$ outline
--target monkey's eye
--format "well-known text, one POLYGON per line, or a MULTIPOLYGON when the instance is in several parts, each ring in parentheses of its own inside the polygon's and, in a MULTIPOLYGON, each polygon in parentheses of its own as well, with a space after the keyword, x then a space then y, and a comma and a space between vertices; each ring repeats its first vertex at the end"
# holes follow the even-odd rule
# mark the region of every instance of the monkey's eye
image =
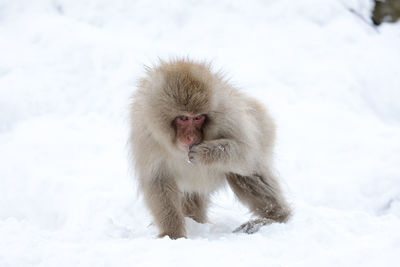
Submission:
POLYGON ((198 120, 197 121, 204 119, 202 118, 205 118, 205 115, 201 114, 203 115, 199 115, 194 118, 194 120, 198 120))
POLYGON ((185 121, 188 120, 188 117, 183 115, 182 116, 178 116, 177 119, 177 120, 181 121, 185 121))

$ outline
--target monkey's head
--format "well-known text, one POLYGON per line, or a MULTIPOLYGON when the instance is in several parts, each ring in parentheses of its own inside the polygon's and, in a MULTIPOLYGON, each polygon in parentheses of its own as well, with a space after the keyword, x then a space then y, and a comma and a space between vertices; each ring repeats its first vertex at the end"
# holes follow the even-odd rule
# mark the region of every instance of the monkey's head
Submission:
POLYGON ((210 114, 213 109, 215 91, 214 88, 217 82, 216 76, 211 73, 208 67, 202 64, 196 64, 184 60, 180 60, 170 63, 166 63, 162 62, 158 67, 148 70, 148 76, 142 80, 138 93, 145 96, 148 111, 146 112, 149 117, 143 118, 148 120, 151 128, 158 128, 151 131, 156 139, 164 139, 159 143, 164 143, 166 136, 173 146, 181 150, 187 151, 193 145, 201 143, 204 137, 206 127, 212 119, 210 114))
POLYGON ((179 148, 186 151, 193 145, 197 144, 201 142, 203 138, 203 128, 206 122, 207 116, 206 114, 190 114, 186 113, 186 115, 181 115, 175 118, 172 123, 175 130, 176 136, 176 142, 179 148))

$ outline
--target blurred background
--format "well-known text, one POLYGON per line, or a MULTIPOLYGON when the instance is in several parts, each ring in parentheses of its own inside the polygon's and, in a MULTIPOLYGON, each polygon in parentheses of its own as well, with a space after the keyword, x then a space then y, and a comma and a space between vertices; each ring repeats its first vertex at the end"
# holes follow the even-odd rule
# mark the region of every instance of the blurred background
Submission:
POLYGON ((395 266, 400 252, 400 50, 400 0, 342 0, 280 0, 212 1, 178 0, 174 1, 116 0, 0 0, 0 266, 152 266, 169 265, 292 266, 395 266), (127 148, 129 99, 145 65, 157 64, 158 59, 185 57, 211 61, 215 71, 222 70, 234 85, 263 102, 275 119, 278 127, 275 165, 296 215, 287 225, 272 225, 251 236, 231 234, 232 230, 250 217, 248 210, 236 201, 228 189, 215 195, 209 223, 204 226, 188 220, 188 240, 155 240, 156 230, 146 209, 137 193, 127 148))

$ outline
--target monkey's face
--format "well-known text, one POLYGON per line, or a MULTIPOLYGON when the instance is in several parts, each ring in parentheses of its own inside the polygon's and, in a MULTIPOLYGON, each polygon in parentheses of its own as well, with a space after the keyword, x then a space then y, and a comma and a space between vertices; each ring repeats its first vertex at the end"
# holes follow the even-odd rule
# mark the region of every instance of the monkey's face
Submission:
POLYGON ((205 124, 207 118, 205 114, 187 114, 181 115, 176 117, 173 122, 176 132, 176 138, 177 144, 179 148, 185 151, 189 150, 190 146, 198 144, 202 141, 203 137, 203 128, 205 124))

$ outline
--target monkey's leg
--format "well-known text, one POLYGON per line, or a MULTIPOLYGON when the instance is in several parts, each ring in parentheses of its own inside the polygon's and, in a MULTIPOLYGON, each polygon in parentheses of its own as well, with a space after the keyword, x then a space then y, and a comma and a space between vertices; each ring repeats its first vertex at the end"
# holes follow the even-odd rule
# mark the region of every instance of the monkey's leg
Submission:
POLYGON ((183 198, 182 201, 182 207, 184 215, 191 218, 197 222, 201 223, 205 223, 207 220, 207 216, 208 198, 204 195, 203 195, 196 193, 185 193, 183 198))
POLYGON ((273 176, 266 178, 258 175, 248 176, 243 176, 236 174, 230 174, 226 176, 230 186, 239 200, 249 207, 252 213, 260 217, 261 219, 254 220, 244 224, 234 231, 243 231, 249 233, 254 233, 262 226, 274 222, 278 222, 282 223, 287 221, 290 217, 291 211, 282 196, 281 191, 277 182, 273 176))
POLYGON ((160 231, 159 237, 168 236, 172 239, 175 239, 185 237, 186 233, 185 228, 184 217, 182 212, 179 191, 174 180, 170 179, 161 179, 163 178, 152 181, 147 187, 146 193, 145 195, 147 203, 152 213, 154 220, 160 231))

